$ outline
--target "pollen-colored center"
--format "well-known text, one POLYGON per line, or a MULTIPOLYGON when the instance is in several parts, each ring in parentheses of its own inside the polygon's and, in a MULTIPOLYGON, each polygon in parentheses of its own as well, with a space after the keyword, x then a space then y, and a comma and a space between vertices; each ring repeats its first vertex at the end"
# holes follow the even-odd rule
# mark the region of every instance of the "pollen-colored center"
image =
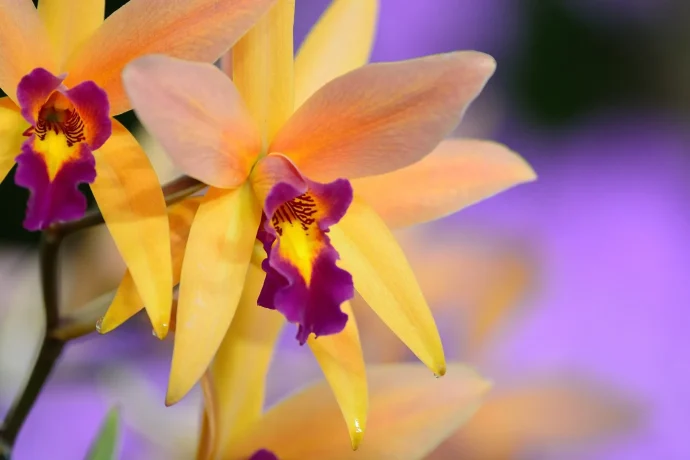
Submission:
POLYGON ((79 114, 70 101, 65 96, 58 92, 54 92, 48 99, 41 109, 35 125, 26 130, 25 136, 35 135, 35 146, 35 150, 43 154, 48 171, 49 179, 53 179, 64 163, 79 155, 78 145, 86 140, 84 123, 79 114))
POLYGON ((318 249, 323 245, 321 234, 318 230, 316 223, 318 215, 318 210, 315 199, 308 192, 286 202, 275 211, 272 217, 271 223, 280 240, 280 251, 282 255, 294 263, 308 286, 311 279, 313 264, 313 260, 318 253, 318 249))

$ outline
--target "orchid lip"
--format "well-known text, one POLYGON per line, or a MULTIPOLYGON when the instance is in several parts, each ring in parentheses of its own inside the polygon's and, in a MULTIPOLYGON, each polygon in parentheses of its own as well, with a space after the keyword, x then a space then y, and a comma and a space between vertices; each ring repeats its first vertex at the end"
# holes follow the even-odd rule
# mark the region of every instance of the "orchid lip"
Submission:
POLYGON ((280 311, 289 322, 298 324, 297 340, 303 345, 312 333, 316 336, 335 334, 343 330, 349 316, 341 310, 341 304, 354 296, 352 275, 335 264, 340 257, 328 238, 329 227, 337 223, 344 215, 352 200, 352 187, 346 179, 340 179, 324 185, 301 177, 286 175, 283 182, 276 183, 270 190, 265 201, 263 221, 258 236, 268 255, 261 265, 267 275, 257 303, 263 307, 280 311))
POLYGON ((23 117, 32 125, 23 133, 28 139, 23 143, 21 153, 17 158, 18 168, 15 177, 16 184, 29 189, 30 195, 24 225, 28 230, 42 230, 54 222, 71 220, 82 217, 86 209, 86 199, 78 190, 79 184, 92 183, 96 177, 94 152, 110 137, 112 127, 109 112, 108 95, 92 81, 83 82, 70 89, 65 88, 62 82, 65 76, 55 76, 45 69, 37 68, 22 78, 17 89, 17 97, 23 117))

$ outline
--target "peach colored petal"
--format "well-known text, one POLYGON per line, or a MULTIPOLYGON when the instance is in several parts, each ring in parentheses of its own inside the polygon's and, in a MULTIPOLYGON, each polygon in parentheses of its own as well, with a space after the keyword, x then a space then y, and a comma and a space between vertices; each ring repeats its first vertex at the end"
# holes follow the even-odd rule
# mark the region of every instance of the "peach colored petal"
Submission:
POLYGON ((356 290, 377 314, 400 339, 408 346, 413 353, 437 375, 445 375, 445 361, 443 349, 437 328, 433 317, 404 254, 381 218, 365 203, 356 196, 344 218, 336 225, 331 228, 330 236, 333 245, 341 256, 341 266, 352 274, 356 290))
POLYGON ((146 155, 132 135, 120 123, 113 119, 111 136, 101 148, 95 152, 97 177, 91 187, 108 229, 134 280, 137 290, 141 296, 155 332, 159 338, 164 338, 168 332, 172 299, 172 271, 169 224, 165 200, 157 177, 146 155))
POLYGON ((440 379, 432 378, 421 365, 410 364, 371 366, 369 372, 371 403, 367 435, 359 450, 354 453, 343 436, 337 436, 342 424, 338 407, 325 382, 314 385, 271 408, 254 430, 243 439, 229 459, 244 459, 260 448, 269 449, 282 459, 319 460, 329 458, 339 459, 416 460, 423 458, 473 415, 479 406, 489 384, 470 369, 460 364, 450 364, 447 377, 440 379))
POLYGON ((294 109, 293 44, 294 0, 278 0, 268 13, 233 47, 232 54, 233 79, 253 118, 259 127, 264 150, 284 123, 292 114, 294 109))
POLYGON ((142 57, 128 65, 123 74, 123 81, 134 108, 146 129, 155 136, 178 168, 187 174, 215 187, 224 188, 235 188, 244 182, 260 150, 260 140, 258 131, 231 80, 219 69, 211 64, 189 62, 160 55, 142 57))
POLYGON ((536 175, 528 163, 517 154, 500 144, 488 141, 455 139, 442 142, 432 153, 419 162, 387 174, 353 180, 354 191, 368 202, 391 227, 401 227, 413 225, 441 218, 519 184, 535 180, 536 175))
POLYGON ((227 332, 236 310, 245 280, 261 215, 261 208, 252 191, 249 182, 234 190, 210 188, 198 209, 190 231, 181 274, 174 345, 170 378, 166 400, 166 405, 172 405, 184 397, 205 372, 227 332))
POLYGON ((338 334, 316 338, 312 335, 308 338, 308 343, 322 370, 337 400, 349 432, 352 449, 357 450, 362 441, 366 428, 369 405, 366 372, 356 321, 350 303, 346 302, 340 307, 349 317, 345 329, 338 334))
POLYGON ((0 0, 0 88, 16 103, 16 89, 21 78, 35 68, 42 67, 52 72, 57 71, 47 33, 36 9, 30 1, 24 0, 0 0))
POLYGON ((520 458, 527 453, 540 449, 544 452, 562 452, 569 446, 581 448, 584 443, 592 442, 633 429, 640 421, 640 412, 631 399, 622 396, 618 390, 603 385, 572 378, 559 381, 553 379, 536 382, 520 388, 497 390, 485 403, 473 419, 435 452, 431 458, 439 460, 461 456, 470 460, 481 460, 489 458, 520 458))
POLYGON ((275 0, 153 0, 132 0, 113 13, 91 37, 86 44, 77 50, 67 61, 66 68, 68 75, 65 83, 69 86, 87 80, 93 80, 108 93, 111 107, 111 114, 116 115, 130 108, 120 77, 122 71, 126 64, 136 58, 149 54, 165 54, 177 58, 212 63, 232 46, 267 10, 275 0))
POLYGON ((225 459, 230 455, 236 442, 260 417, 263 410, 267 371, 284 321, 283 316, 276 312, 260 307, 255 303, 266 275, 260 267, 261 262, 266 256, 261 244, 256 244, 237 312, 216 356, 210 371, 215 392, 215 423, 219 434, 213 446, 211 458, 225 459))
POLYGON ((424 157, 447 135, 457 126, 467 106, 479 93, 495 69, 495 62, 490 56, 476 52, 466 51, 426 57, 403 62, 374 64, 362 67, 332 81, 323 87, 301 106, 278 134, 268 152, 281 152, 294 161, 304 174, 313 180, 328 182, 340 177, 355 178, 386 173, 413 163, 424 157))
POLYGON ((62 73, 62 67, 67 58, 94 33, 103 22, 105 13, 105 0, 40 0, 38 4, 38 12, 44 24, 50 40, 57 65, 58 73, 62 73))
POLYGON ((0 181, 1 183, 15 164, 15 158, 20 152, 21 145, 25 138, 21 135, 29 126, 21 114, 19 109, 9 97, 4 97, 0 99, 0 181))
POLYGON ((330 81, 355 69, 364 65, 368 62, 373 45, 378 16, 379 0, 334 0, 309 33, 302 44, 295 59, 295 107, 299 107, 320 88, 330 81))
MULTIPOLYGON (((190 198, 174 205, 170 208, 169 213, 173 275, 173 285, 177 285, 179 281, 184 254, 191 225, 201 198, 190 198)), ((142 309, 144 305, 134 283, 131 273, 127 270, 116 292, 114 299, 99 324, 98 331, 103 334, 107 333, 118 327, 142 309)))

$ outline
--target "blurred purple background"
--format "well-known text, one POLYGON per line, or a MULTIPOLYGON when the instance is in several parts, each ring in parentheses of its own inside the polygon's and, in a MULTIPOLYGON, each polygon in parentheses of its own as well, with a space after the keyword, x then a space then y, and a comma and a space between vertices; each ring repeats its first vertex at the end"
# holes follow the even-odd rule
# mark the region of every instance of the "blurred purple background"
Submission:
MULTIPOLYGON (((626 396, 640 414, 635 426, 591 446, 531 447, 524 458, 621 460, 690 458, 687 428, 690 424, 690 372, 685 353, 690 347, 690 279, 687 266, 690 253, 690 214, 687 209, 690 192, 690 132, 687 121, 690 79, 679 78, 690 68, 685 46, 676 46, 690 15, 684 0, 524 0, 381 0, 380 25, 372 60, 394 60, 459 49, 487 51, 498 59, 498 71, 468 114, 458 134, 499 140, 524 156, 538 173, 539 181, 516 188, 422 229, 422 235, 482 233, 490 241, 518 240, 529 249, 536 276, 529 292, 499 328, 481 361, 480 370, 498 383, 532 375, 578 375, 604 382, 626 396)), ((110 404, 120 404, 126 424, 123 459, 191 458, 199 413, 197 392, 172 409, 162 407, 171 343, 157 343, 143 322, 133 323, 105 337, 90 336, 72 343, 31 415, 17 444, 16 460, 82 458, 110 404), (152 430, 147 423, 157 415, 164 419, 152 430)), ((4 413, 23 376, 39 333, 40 300, 30 287, 36 268, 30 249, 7 245, 2 264, 3 291, 11 293, 0 301, 0 414, 4 413)), ((285 394, 287 387, 319 376, 308 351, 287 340, 272 372, 271 395, 285 394)), ((330 1, 326 0, 297 0, 296 39, 300 41, 330 1)), ((445 331, 449 343, 455 331, 445 331)))

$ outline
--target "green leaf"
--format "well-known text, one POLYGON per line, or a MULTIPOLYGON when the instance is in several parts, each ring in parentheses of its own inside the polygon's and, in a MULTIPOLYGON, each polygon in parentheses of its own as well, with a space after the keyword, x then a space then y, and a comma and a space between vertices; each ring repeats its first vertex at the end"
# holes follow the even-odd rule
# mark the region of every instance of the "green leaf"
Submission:
POLYGON ((117 408, 113 408, 108 413, 102 425, 97 436, 90 447, 89 452, 87 456, 87 460, 116 460, 116 456, 118 447, 119 435, 119 412, 117 408))

